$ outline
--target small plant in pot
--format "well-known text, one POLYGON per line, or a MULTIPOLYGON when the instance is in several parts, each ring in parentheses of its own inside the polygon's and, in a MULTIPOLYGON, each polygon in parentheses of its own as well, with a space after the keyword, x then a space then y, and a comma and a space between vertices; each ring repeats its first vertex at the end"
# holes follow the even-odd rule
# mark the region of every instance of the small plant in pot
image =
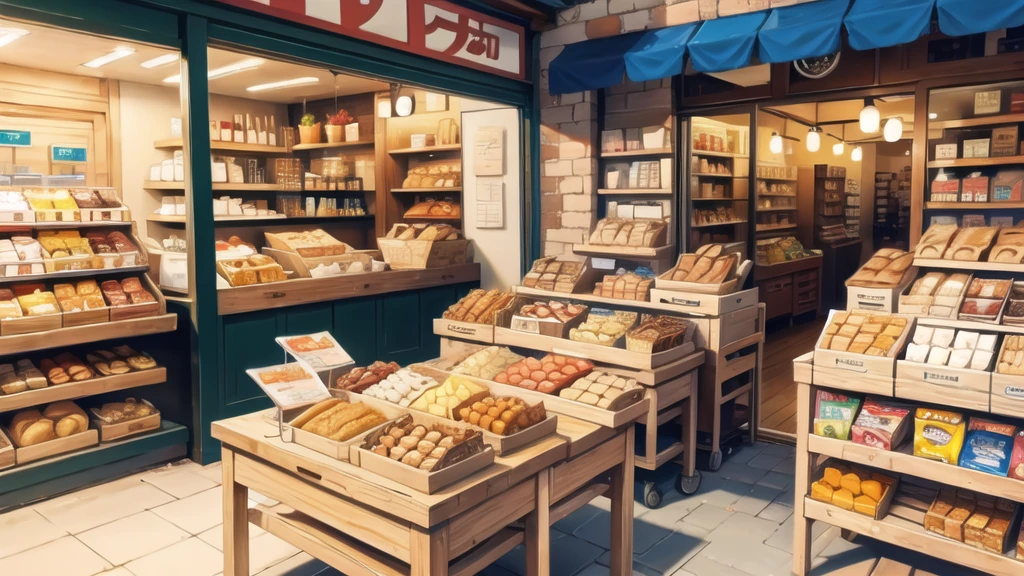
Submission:
POLYGON ((299 129, 300 142, 305 144, 320 143, 320 123, 316 122, 313 114, 304 114, 300 120, 299 129))
POLYGON ((327 116, 327 123, 325 128, 328 142, 333 143, 344 141, 344 127, 352 122, 352 118, 346 110, 342 109, 335 114, 327 116))

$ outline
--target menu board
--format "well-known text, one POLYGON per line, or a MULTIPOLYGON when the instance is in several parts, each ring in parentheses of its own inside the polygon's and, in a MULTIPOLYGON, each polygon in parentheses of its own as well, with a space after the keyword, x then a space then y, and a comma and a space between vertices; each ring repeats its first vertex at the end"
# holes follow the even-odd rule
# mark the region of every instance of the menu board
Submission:
POLYGON ((292 363, 246 370, 246 372, 272 400, 282 410, 288 410, 301 407, 332 397, 327 388, 316 374, 300 363, 292 363))
POLYGON ((353 364, 353 360, 328 331, 306 335, 277 337, 276 342, 298 361, 314 371, 319 372, 353 364))

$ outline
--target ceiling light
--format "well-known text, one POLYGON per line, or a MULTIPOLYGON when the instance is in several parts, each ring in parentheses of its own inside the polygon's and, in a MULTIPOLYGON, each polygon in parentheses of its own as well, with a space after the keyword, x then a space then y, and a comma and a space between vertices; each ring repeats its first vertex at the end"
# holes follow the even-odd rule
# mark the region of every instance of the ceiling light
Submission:
POLYGON ((771 152, 775 154, 779 154, 783 152, 783 143, 782 138, 777 132, 773 132, 769 142, 769 148, 771 152))
POLYGON ((21 37, 28 35, 29 31, 17 28, 0 28, 0 47, 4 46, 21 37))
POLYGON ((855 146, 851 154, 851 159, 855 162, 859 162, 862 160, 863 154, 862 148, 859 146, 855 146))
POLYGON ((903 127, 901 119, 897 116, 892 118, 888 119, 884 127, 883 133, 885 141, 890 142, 896 142, 902 137, 903 131, 903 127))
POLYGON ((933 112, 932 112, 928 114, 928 118, 931 120, 934 120, 938 118, 938 114, 933 112))
POLYGON ((167 54, 145 61, 140 65, 144 68, 149 69, 165 65, 176 61, 179 59, 179 55, 175 53, 167 54))
MULTIPOLYGON (((237 73, 257 68, 262 65, 265 61, 259 58, 248 58, 227 66, 214 69, 208 71, 208 80, 216 79, 237 73)), ((173 75, 163 80, 163 82, 175 84, 180 82, 180 75, 173 75)))
POLYGON ((911 151, 909 149, 905 151, 905 156, 909 156, 911 155, 911 151))
POLYGON ((168 83, 175 84, 180 83, 180 74, 176 74, 176 75, 171 76, 163 80, 164 83, 168 83))
POLYGON ((878 110, 873 104, 873 99, 866 99, 864 108, 860 111, 859 118, 859 125, 861 132, 868 134, 872 134, 878 131, 880 124, 880 114, 878 110))
POLYGON ((832 149, 835 156, 842 156, 844 153, 844 142, 840 141, 833 145, 832 149))
POLYGON ((252 92, 264 91, 304 85, 315 84, 319 82, 319 78, 315 77, 303 77, 293 79, 263 84, 252 86, 247 88, 247 91, 252 92))
POLYGON ((134 48, 122 47, 117 47, 111 52, 81 65, 83 66, 91 68, 98 68, 110 63, 128 56, 135 52, 134 48))
POLYGON ((408 94, 403 96, 398 96, 395 100, 394 110, 397 116, 402 117, 410 116, 414 112, 415 106, 415 102, 408 94))
POLYGON ((806 147, 809 152, 817 152, 820 148, 820 139, 819 128, 815 126, 809 129, 806 141, 806 147))

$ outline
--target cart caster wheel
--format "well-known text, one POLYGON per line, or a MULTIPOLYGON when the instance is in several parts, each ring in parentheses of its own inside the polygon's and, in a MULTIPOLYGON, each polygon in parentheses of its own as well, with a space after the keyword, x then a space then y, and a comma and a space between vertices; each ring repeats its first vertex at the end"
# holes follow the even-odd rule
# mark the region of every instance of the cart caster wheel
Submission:
POLYGON ((702 476, 699 470, 694 470, 694 474, 691 476, 684 476, 681 472, 678 477, 676 487, 679 492, 685 495, 692 495, 698 490, 702 480, 702 476))
POLYGON ((644 489, 644 503, 647 508, 654 509, 658 508, 662 501, 662 494, 654 482, 645 482, 644 489))
POLYGON ((722 464, 722 452, 716 451, 711 453, 709 461, 709 467, 712 472, 717 472, 720 468, 722 464))

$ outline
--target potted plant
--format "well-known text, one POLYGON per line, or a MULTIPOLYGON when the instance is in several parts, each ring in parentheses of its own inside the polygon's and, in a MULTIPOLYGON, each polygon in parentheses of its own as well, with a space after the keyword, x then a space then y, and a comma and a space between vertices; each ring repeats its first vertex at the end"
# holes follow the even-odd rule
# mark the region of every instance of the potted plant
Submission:
POLYGON ((342 109, 333 115, 328 115, 326 127, 327 141, 330 143, 336 143, 344 141, 344 127, 353 121, 351 117, 346 110, 342 109))
POLYGON ((311 114, 304 114, 300 120, 299 131, 300 142, 305 144, 320 143, 320 123, 315 122, 315 117, 311 114))

